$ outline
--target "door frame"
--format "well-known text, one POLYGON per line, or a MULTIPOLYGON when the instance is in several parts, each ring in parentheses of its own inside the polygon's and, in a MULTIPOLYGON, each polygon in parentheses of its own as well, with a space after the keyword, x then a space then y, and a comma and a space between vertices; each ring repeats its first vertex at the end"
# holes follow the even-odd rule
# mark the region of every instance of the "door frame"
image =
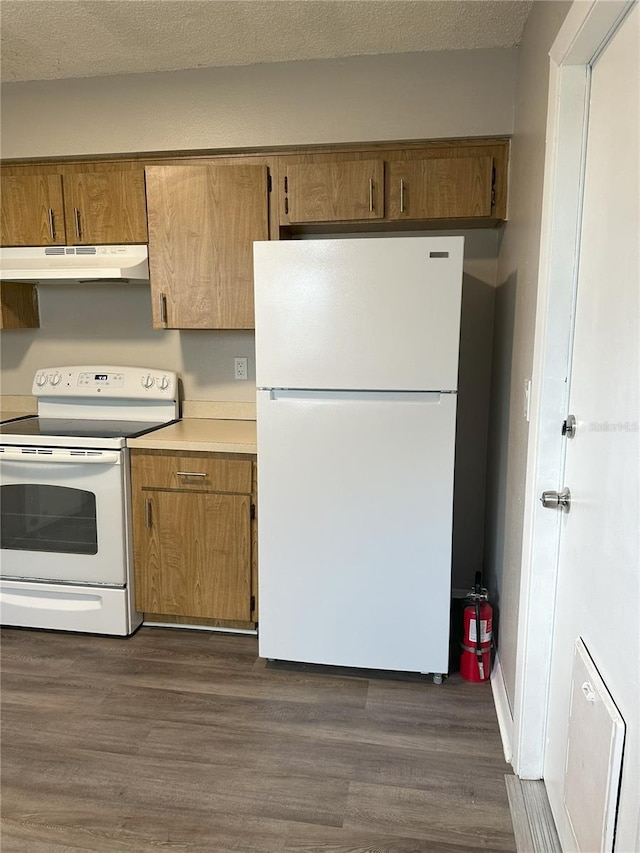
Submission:
POLYGON ((542 490, 563 487, 565 441, 560 430, 567 411, 577 280, 590 84, 590 64, 637 0, 580 0, 572 5, 551 49, 538 285, 532 376, 530 426, 527 454, 513 725, 513 768, 521 779, 541 779, 543 775, 560 535, 560 513, 543 512, 539 499, 542 490))

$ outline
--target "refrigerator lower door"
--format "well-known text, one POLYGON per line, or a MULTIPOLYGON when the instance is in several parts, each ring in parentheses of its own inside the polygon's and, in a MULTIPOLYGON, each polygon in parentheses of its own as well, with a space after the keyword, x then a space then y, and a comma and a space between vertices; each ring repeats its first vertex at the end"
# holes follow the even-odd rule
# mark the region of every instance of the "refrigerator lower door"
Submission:
POLYGON ((259 655, 271 659, 392 670, 447 673, 448 659, 452 515, 456 395, 452 393, 389 392, 258 391, 259 622, 259 655))

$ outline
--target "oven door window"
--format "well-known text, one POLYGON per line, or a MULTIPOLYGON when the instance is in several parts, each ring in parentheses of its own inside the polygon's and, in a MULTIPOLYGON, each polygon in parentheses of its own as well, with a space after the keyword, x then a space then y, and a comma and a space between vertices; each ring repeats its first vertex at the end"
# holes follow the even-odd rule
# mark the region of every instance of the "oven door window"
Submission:
POLYGON ((81 489, 55 485, 31 484, 2 485, 0 500, 0 547, 4 549, 71 554, 96 555, 98 548, 97 514, 95 493, 81 489))

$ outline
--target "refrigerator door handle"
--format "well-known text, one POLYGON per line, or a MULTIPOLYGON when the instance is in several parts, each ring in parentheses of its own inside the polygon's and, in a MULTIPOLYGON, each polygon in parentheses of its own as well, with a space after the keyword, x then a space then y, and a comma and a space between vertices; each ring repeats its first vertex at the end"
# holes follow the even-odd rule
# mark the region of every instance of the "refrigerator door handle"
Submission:
POLYGON ((373 391, 351 390, 321 390, 299 389, 275 389, 261 389, 269 391, 269 401, 302 400, 334 401, 338 402, 342 400, 351 402, 360 401, 364 403, 384 401, 389 402, 413 402, 419 404, 440 404, 444 396, 455 395, 456 391, 373 391))

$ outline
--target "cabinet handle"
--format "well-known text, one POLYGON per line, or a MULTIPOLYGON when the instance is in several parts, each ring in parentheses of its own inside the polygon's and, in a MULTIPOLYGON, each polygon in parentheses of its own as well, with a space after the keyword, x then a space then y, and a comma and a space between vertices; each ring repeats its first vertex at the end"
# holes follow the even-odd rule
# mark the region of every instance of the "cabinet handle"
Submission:
POLYGON ((50 207, 48 210, 49 228, 51 239, 52 241, 56 241, 55 240, 54 216, 53 211, 50 207))
POLYGON ((373 197, 373 179, 369 177, 369 212, 373 212, 374 210, 373 197))
POLYGON ((151 499, 145 497, 145 528, 151 528, 151 499))
POLYGON ((177 476, 190 477, 202 477, 204 478, 208 476, 208 472, 196 472, 180 471, 176 471, 177 476))
POLYGON ((162 325, 166 326, 168 322, 167 315, 167 304, 166 295, 163 291, 159 294, 160 304, 160 319, 162 325))
POLYGON ((80 241, 82 234, 80 222, 80 213, 79 209, 74 207, 74 216, 75 230, 76 238, 80 241))
POLYGON ((400 182, 400 213, 404 213, 404 181, 401 177, 400 182))

